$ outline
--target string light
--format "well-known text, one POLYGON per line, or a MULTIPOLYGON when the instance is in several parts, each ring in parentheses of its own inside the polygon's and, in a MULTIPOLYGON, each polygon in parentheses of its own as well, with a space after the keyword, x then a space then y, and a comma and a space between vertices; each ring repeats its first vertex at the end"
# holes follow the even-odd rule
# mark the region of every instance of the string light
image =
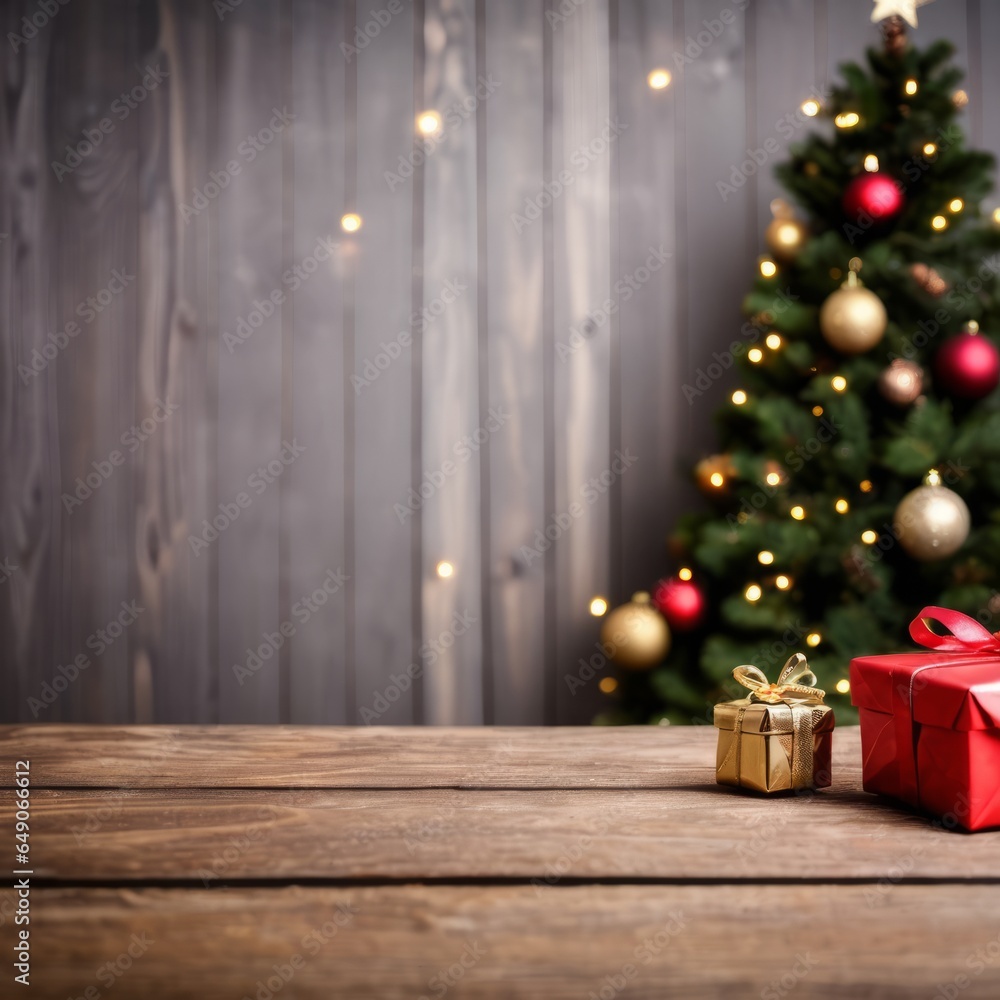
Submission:
POLYGON ((589 606, 590 614, 595 617, 603 616, 608 611, 608 603, 604 598, 599 596, 592 599, 589 606))
POLYGON ((771 486, 776 486, 780 484, 781 480, 781 474, 775 471, 772 471, 767 474, 765 478, 766 483, 771 486))
POLYGON ((961 108, 966 106, 969 101, 969 97, 966 91, 962 89, 958 89, 952 96, 952 101, 956 108, 961 108))
POLYGON ((905 93, 909 96, 912 96, 916 94, 918 89, 918 82, 914 79, 910 78, 905 82, 904 89, 905 93))
POLYGON ((742 405, 746 403, 748 398, 746 392, 742 390, 736 390, 732 393, 731 400, 736 405, 742 405))
POLYGON ((963 210, 964 206, 964 201, 960 198, 953 198, 949 204, 949 210, 953 213, 957 213, 963 210))
POLYGON ((357 213, 348 213, 343 215, 340 221, 341 227, 345 232, 350 233, 358 231, 362 225, 362 219, 357 213))
POLYGON ((817 405, 812 408, 812 414, 818 417, 823 415, 824 411, 823 407, 821 405, 817 405))
POLYGON ((753 363, 760 363, 763 359, 764 356, 762 351, 758 348, 752 348, 748 353, 748 359, 753 363))
POLYGON ((717 488, 721 488, 724 484, 725 480, 723 475, 718 472, 713 472, 709 478, 709 481, 711 485, 717 488))
POLYGON ((844 392, 847 387, 847 379, 839 374, 831 379, 831 385, 834 390, 838 392, 844 392))
POLYGON ((948 223, 947 219, 941 215, 937 215, 932 218, 931 223, 932 228, 938 231, 944 230, 947 227, 948 223))
POLYGON ((436 111, 431 110, 420 113, 417 117, 416 122, 418 131, 424 135, 434 135, 441 127, 442 122, 440 114, 436 111))
POLYGON ((796 520, 803 520, 806 515, 805 509, 800 505, 795 505, 790 509, 789 513, 792 518, 796 520))
POLYGON ((599 683, 599 689, 606 694, 611 694, 617 689, 618 683, 616 678, 608 676, 601 679, 599 683))
POLYGON ((779 575, 775 580, 776 587, 780 590, 787 590, 791 585, 791 581, 789 577, 785 575, 779 575))
POLYGON ((925 157, 933 157, 937 152, 937 148, 936 144, 932 142, 928 142, 923 146, 922 151, 925 157))
POLYGON ((758 601, 762 595, 762 590, 760 586, 756 584, 751 584, 746 587, 744 594, 746 600, 752 603, 758 601))
POLYGON ((763 565, 771 565, 774 561, 774 553, 768 550, 761 550, 757 556, 758 562, 763 565))
POLYGON ((857 113, 852 111, 839 114, 835 117, 834 122, 837 127, 846 129, 856 126, 860 121, 860 117, 857 113))
POLYGON ((875 543, 877 539, 877 533, 871 529, 867 529, 861 533, 861 539, 864 544, 871 545, 875 543))
POLYGON ((850 682, 846 679, 841 679, 836 682, 835 688, 838 693, 843 694, 849 693, 850 689, 850 682))
POLYGON ((801 112, 808 117, 815 117, 820 111, 820 103, 814 99, 808 99, 800 105, 801 112))
POLYGON ((448 561, 439 561, 436 567, 436 572, 439 578, 445 579, 453 576, 454 572, 454 567, 452 563, 448 561))
POLYGON ((924 483, 929 486, 939 486, 941 483, 941 478, 938 470, 931 468, 924 480, 924 483))
POLYGON ((864 161, 864 169, 868 172, 878 172, 879 168, 879 160, 875 154, 866 154, 864 161))
POLYGON ((672 79, 671 73, 666 68, 658 68, 651 71, 647 77, 647 81, 650 88, 656 90, 661 90, 666 88, 670 83, 672 79))
POLYGON ((838 513, 843 514, 847 513, 849 510, 849 504, 847 500, 843 498, 839 498, 835 503, 835 509, 838 513))
POLYGON ((821 643, 822 637, 820 633, 816 632, 813 632, 806 636, 806 643, 811 647, 816 647, 821 643))
POLYGON ((859 484, 859 488, 863 493, 867 493, 872 491, 873 485, 871 481, 866 479, 859 484))
POLYGON ((766 338, 765 343, 768 348, 774 350, 780 349, 783 343, 781 337, 775 333, 771 333, 766 338))
POLYGON ((773 277, 777 272, 777 266, 773 260, 767 259, 761 260, 759 265, 760 273, 766 278, 773 277))
POLYGON ((678 572, 678 578, 683 581, 688 581, 692 579, 693 574, 691 569, 687 567, 682 567, 678 572))
POLYGON ((992 216, 994 223, 1000 224, 1000 207, 993 210, 992 216))

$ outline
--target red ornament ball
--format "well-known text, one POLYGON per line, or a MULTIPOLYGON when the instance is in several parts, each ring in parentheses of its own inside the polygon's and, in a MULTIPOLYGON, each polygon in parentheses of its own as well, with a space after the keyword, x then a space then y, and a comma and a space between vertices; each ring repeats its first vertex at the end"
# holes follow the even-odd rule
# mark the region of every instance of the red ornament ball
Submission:
POLYGON ((934 368, 936 377, 947 390, 960 397, 977 400, 989 395, 1000 382, 1000 353, 990 338, 971 332, 964 332, 946 341, 935 358, 934 368))
POLYGON ((864 173, 854 178, 848 186, 843 196, 843 207, 846 215, 853 220, 862 220, 866 215, 877 222, 888 220, 902 210, 904 202, 903 195, 896 182, 884 174, 876 173, 864 173))
POLYGON ((671 628, 679 632, 689 631, 697 628, 703 619, 706 608, 705 596, 699 586, 692 581, 675 578, 662 580, 655 588, 653 599, 656 606, 666 619, 671 628))

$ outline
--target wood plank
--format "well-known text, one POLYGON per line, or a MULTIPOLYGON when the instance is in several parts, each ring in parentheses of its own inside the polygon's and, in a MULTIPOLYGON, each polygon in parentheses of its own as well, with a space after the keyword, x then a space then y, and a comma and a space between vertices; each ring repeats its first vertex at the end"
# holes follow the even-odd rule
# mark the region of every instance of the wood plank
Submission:
MULTIPOLYGON (((401 692, 392 677, 405 677, 411 664, 421 664, 415 653, 420 641, 413 628, 414 571, 413 537, 421 516, 407 504, 412 481, 413 369, 423 322, 413 314, 411 290, 414 279, 414 199, 421 197, 417 171, 407 172, 414 159, 414 33, 421 31, 414 4, 403 6, 356 57, 359 107, 357 126, 357 207, 366 222, 353 247, 356 290, 353 384, 349 388, 356 419, 354 486, 354 643, 357 704, 346 706, 346 721, 385 724, 419 724, 414 701, 419 678, 401 692)), ((356 3, 357 24, 363 27, 370 23, 372 5, 356 3)))
POLYGON ((488 439, 469 443, 483 428, 480 404, 477 269, 477 146, 476 113, 488 94, 476 78, 476 0, 427 0, 424 19, 425 59, 423 95, 426 109, 439 113, 442 124, 423 166, 424 187, 423 304, 429 316, 422 338, 422 442, 420 482, 412 485, 421 498, 422 586, 424 669, 423 676, 424 722, 437 725, 466 725, 483 723, 483 630, 480 465, 488 451, 488 439), (441 560, 451 563, 455 572, 443 579, 434 570, 441 560), (450 281, 465 287, 460 296, 444 294, 450 281))
MULTIPOLYGON (((528 886, 388 886, 359 889, 308 888, 203 890, 153 889, 34 889, 31 896, 32 987, 42 996, 78 996, 88 986, 108 986, 94 971, 121 960, 113 995, 154 1000, 233 996, 279 995, 327 1000, 334 982, 337 996, 397 998, 438 995, 437 982, 465 997, 543 998, 551 1000, 618 995, 626 986, 628 998, 702 998, 801 995, 816 1000, 839 998, 891 1000, 933 995, 940 984, 959 986, 961 998, 995 998, 1000 988, 1000 963, 996 962, 1000 900, 994 886, 895 886, 876 907, 867 905, 865 885, 766 886, 568 886, 545 889, 528 886)), ((0 912, 12 913, 14 890, 0 890, 0 912)))
POLYGON ((544 133, 543 64, 544 10, 535 0, 485 4, 486 70, 504 82, 484 107, 487 125, 486 190, 479 197, 486 200, 486 275, 489 370, 489 404, 501 406, 510 421, 491 441, 489 453, 490 580, 493 722, 500 724, 541 724, 545 719, 545 590, 544 559, 533 560, 527 568, 518 558, 521 547, 533 544, 535 531, 545 524, 544 349, 543 285, 544 281, 543 236, 541 219, 517 233, 512 221, 543 184, 544 133))
MULTIPOLYGON (((310 727, 226 726, 210 727, 97 727, 81 725, 0 726, 0 787, 11 787, 13 760, 31 760, 33 787, 382 787, 395 788, 418 787, 660 787, 713 780, 716 731, 705 727, 536 728, 310 727)), ((850 737, 838 730, 837 740, 850 737)))
POLYGON ((679 47, 674 40, 672 6, 649 0, 623 0, 618 6, 617 89, 618 113, 630 126, 619 139, 617 190, 619 250, 612 301, 618 305, 621 366, 621 439, 643 458, 621 481, 621 579, 611 579, 615 602, 627 599, 635 590, 647 590, 668 566, 662 544, 679 515, 694 504, 695 491, 677 475, 688 444, 680 430, 689 404, 674 386, 683 367, 682 339, 671 320, 677 307, 677 242, 675 202, 679 148, 675 141, 677 90, 672 86, 656 92, 647 85, 647 74, 660 65, 676 75, 677 67, 667 55, 679 47), (656 253, 671 255, 665 262, 656 258, 656 253))
MULTIPOLYGON (((624 879, 694 881, 825 878, 900 881, 919 879, 996 880, 1000 871, 1000 834, 969 837, 939 828, 930 820, 863 793, 857 769, 838 768, 831 790, 771 801, 736 793, 708 781, 653 789, 516 790, 485 789, 277 790, 145 790, 133 787, 107 790, 36 790, 32 796, 31 837, 34 877, 70 880, 187 880, 206 884, 249 879, 624 879), (787 844, 808 844, 808 850, 785 851, 787 844)), ((0 829, 12 829, 15 818, 11 795, 0 801, 0 829)))
POLYGON ((556 344, 553 396, 548 405, 554 408, 554 507, 532 544, 538 561, 549 546, 554 551, 556 656, 546 667, 556 672, 556 720, 576 724, 591 721, 601 698, 595 682, 578 689, 567 682, 594 653, 598 629, 588 610, 593 596, 608 593, 611 569, 611 494, 620 489, 620 479, 631 467, 612 454, 610 389, 613 354, 610 326, 596 323, 597 309, 610 297, 612 282, 610 255, 612 149, 633 123, 612 120, 610 66, 610 21, 608 0, 593 0, 546 24, 552 35, 553 108, 551 129, 544 139, 551 144, 552 178, 531 199, 535 206, 551 205, 553 252, 553 338, 556 344), (582 349, 560 356, 557 344, 567 342, 574 330, 591 334, 582 349))
MULTIPOLYGON (((282 623, 280 578, 283 471, 294 462, 321 462, 322 444, 302 437, 297 444, 306 451, 299 457, 282 442, 283 345, 281 300, 271 297, 283 293, 285 227, 294 222, 283 214, 283 131, 295 126, 280 119, 285 109, 294 114, 281 70, 284 7, 255 0, 236 7, 218 26, 217 54, 219 115, 214 147, 215 172, 227 171, 231 179, 214 201, 218 227, 217 249, 219 317, 218 411, 216 445, 217 490, 211 513, 223 526, 216 540, 208 534, 208 547, 215 548, 218 561, 218 631, 219 719, 223 721, 281 722, 281 635, 277 631, 282 623), (250 652, 264 646, 266 655, 252 660, 250 652)), ((204 539, 202 526, 193 531, 204 539)))
POLYGON ((346 580, 345 459, 344 283, 348 280, 354 247, 347 247, 339 223, 344 212, 345 137, 344 114, 346 61, 340 54, 346 35, 342 6, 299 0, 291 5, 292 62, 294 165, 285 182, 293 184, 290 228, 293 242, 292 261, 286 261, 282 279, 284 322, 293 321, 292 355, 286 375, 291 391, 284 399, 286 429, 290 411, 292 430, 310 450, 283 476, 283 530, 287 539, 287 603, 282 613, 295 631, 288 645, 289 721, 300 724, 326 723, 343 724, 354 720, 345 703, 346 673, 346 595, 351 582, 346 580))

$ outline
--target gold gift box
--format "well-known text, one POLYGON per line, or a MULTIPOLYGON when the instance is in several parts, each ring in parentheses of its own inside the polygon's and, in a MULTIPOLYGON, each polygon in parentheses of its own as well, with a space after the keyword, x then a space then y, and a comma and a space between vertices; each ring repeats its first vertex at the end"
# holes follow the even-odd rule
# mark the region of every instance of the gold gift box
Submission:
POLYGON ((767 793, 800 788, 816 788, 830 786, 832 732, 835 724, 833 709, 824 704, 815 702, 797 703, 793 700, 772 704, 750 698, 715 705, 714 724, 719 730, 717 754, 717 782, 767 793))

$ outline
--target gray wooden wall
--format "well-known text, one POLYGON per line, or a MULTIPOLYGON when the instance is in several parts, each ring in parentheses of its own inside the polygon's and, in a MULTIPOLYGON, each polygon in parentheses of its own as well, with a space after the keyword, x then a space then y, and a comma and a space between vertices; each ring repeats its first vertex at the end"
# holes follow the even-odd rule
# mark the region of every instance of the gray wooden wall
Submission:
MULTIPOLYGON (((542 723, 587 721, 602 703, 596 677, 573 693, 566 681, 595 650, 594 594, 616 602, 669 566, 662 542, 676 515, 696 500, 681 471, 712 442, 711 414, 730 387, 723 379, 690 405, 680 390, 733 339, 775 188, 768 163, 728 198, 717 187, 769 137, 785 148, 803 129, 779 124, 876 36, 865 0, 364 0, 354 5, 313 0, 166 0, 156 3, 74 0, 48 17, 35 1, 3 4, 0 239, 0 720, 358 723, 542 723), (425 154, 416 140, 415 115, 428 108, 443 115, 442 135, 425 154), (674 73, 670 88, 651 91, 645 75, 659 65, 674 73), (121 99, 152 69, 164 72, 141 98, 121 99), (357 234, 340 230, 345 212, 363 216, 357 234), (224 529, 213 539, 203 523, 217 517, 224 529), (646 273, 651 252, 670 257, 646 273), (101 142, 79 145, 97 127, 101 142)), ((975 142, 1000 152, 999 4, 942 0, 920 9, 919 41, 949 36, 969 71, 967 125, 975 142)))

